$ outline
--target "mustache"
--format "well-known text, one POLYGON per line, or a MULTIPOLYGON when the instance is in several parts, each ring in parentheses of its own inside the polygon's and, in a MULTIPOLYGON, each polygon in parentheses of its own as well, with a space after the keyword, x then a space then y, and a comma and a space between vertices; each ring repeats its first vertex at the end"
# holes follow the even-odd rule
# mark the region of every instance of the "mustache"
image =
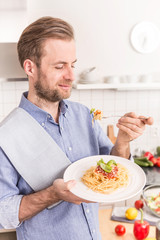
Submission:
POLYGON ((73 82, 72 84, 72 80, 66 80, 58 83, 60 84, 58 85, 65 85, 72 86, 73 82))

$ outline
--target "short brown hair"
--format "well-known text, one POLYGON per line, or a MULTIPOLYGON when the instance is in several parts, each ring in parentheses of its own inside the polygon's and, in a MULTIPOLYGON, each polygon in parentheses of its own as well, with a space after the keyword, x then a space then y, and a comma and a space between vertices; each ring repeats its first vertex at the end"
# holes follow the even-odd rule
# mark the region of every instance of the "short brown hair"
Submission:
POLYGON ((40 66, 41 58, 43 51, 42 47, 44 42, 49 38, 59 39, 66 40, 70 40, 74 39, 74 32, 72 26, 63 20, 58 18, 48 17, 42 17, 29 25, 29 26, 25 28, 21 35, 17 45, 17 49, 18 53, 19 61, 23 69, 23 64, 26 59, 30 59, 35 62, 37 66, 40 66))

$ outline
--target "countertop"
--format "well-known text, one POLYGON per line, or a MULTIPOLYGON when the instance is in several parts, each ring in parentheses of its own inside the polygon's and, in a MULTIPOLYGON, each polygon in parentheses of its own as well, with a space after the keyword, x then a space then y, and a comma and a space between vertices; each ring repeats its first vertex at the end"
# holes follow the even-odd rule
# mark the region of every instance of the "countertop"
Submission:
MULTIPOLYGON (((134 236, 133 235, 133 224, 129 223, 126 223, 114 221, 110 220, 111 212, 112 214, 112 209, 100 209, 99 212, 100 230, 102 236, 102 240, 135 240, 134 236), (126 232, 124 236, 117 236, 114 231, 116 225, 118 225, 119 224, 123 224, 126 228, 126 232)), ((151 225, 150 230, 148 237, 155 237, 155 227, 151 225)))
POLYGON ((160 180, 160 167, 155 166, 153 167, 141 167, 144 171, 146 175, 146 179, 147 179, 146 185, 158 184, 159 186, 160 180))

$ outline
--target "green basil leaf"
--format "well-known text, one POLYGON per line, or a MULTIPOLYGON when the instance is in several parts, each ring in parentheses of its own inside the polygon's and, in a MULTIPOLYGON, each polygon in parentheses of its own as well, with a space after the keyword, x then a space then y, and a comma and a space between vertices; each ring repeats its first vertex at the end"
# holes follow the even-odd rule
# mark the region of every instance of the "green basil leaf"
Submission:
POLYGON ((95 108, 93 108, 90 110, 90 114, 92 114, 95 110, 95 108))
POLYGON ((108 164, 102 163, 100 163, 100 167, 106 172, 108 173, 112 171, 112 167, 107 165, 108 164))
POLYGON ((111 160, 107 162, 107 165, 110 166, 114 164, 115 165, 116 165, 118 164, 114 161, 116 160, 111 160))
POLYGON ((104 160, 101 158, 97 163, 97 165, 101 165, 99 164, 104 163, 105 164, 104 160))

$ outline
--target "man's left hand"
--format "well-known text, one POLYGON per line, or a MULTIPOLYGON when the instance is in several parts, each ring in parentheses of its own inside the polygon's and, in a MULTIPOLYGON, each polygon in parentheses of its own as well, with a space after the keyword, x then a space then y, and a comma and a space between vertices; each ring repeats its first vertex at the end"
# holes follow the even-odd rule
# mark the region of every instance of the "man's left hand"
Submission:
POLYGON ((116 126, 119 128, 118 136, 117 137, 117 141, 122 143, 123 142, 129 142, 137 138, 142 135, 145 129, 145 125, 152 125, 153 123, 153 118, 151 117, 147 118, 143 116, 138 116, 133 112, 131 112, 124 115, 124 116, 120 118, 116 126))

